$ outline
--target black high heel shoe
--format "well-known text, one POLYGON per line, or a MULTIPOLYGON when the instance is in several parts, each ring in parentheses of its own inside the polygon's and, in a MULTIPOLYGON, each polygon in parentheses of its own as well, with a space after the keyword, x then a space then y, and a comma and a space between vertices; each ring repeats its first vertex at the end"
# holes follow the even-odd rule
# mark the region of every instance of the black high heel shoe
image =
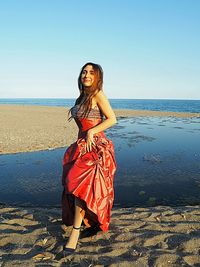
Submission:
MULTIPOLYGON (((77 247, 76 245, 76 248, 69 248, 65 247, 65 244, 63 247, 63 254, 65 258, 67 256, 74 253, 77 247)), ((81 227, 74 227, 73 225, 73 229, 78 230, 80 230, 81 227)), ((80 233, 79 234, 80 236, 80 233)))

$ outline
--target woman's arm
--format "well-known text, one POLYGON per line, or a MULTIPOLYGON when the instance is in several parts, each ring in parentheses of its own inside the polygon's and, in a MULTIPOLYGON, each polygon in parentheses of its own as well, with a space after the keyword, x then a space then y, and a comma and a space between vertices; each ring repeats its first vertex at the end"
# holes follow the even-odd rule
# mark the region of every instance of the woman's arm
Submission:
POLYGON ((106 118, 103 122, 92 128, 88 130, 87 135, 86 141, 87 147, 87 151, 91 151, 92 147, 92 144, 94 144, 93 137, 94 134, 101 132, 115 124, 117 122, 115 114, 112 108, 111 107, 109 102, 103 91, 99 91, 95 96, 94 99, 96 103, 101 110, 103 114, 104 114, 106 118))

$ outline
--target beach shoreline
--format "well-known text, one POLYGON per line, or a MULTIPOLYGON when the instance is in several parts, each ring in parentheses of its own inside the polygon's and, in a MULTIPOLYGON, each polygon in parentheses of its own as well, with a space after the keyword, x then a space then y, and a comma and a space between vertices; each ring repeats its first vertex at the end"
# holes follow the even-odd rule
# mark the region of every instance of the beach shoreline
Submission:
MULTIPOLYGON (((108 232, 99 232, 95 235, 88 237, 81 237, 76 253, 64 259, 62 255, 62 247, 70 234, 71 228, 62 224, 60 207, 40 207, 0 204, 1 231, 0 254, 0 266, 8 267, 13 266, 62 266, 101 267, 105 266, 114 267, 159 267, 200 266, 200 205, 190 206, 164 206, 120 208, 114 206, 112 210, 110 228, 108 232)), ((0 154, 8 154, 37 151, 62 147, 66 147, 76 140, 78 129, 74 121, 68 122, 67 117, 68 109, 63 107, 32 106, 18 105, 0 105, 0 122, 1 126, 0 137, 0 154)), ((200 117, 200 113, 187 113, 126 110, 114 110, 118 119, 148 116, 186 118, 200 117)))
MULTIPOLYGON (((68 112, 69 108, 61 107, 38 106, 24 105, 12 105, 2 104, 0 107, 0 123, 1 127, 0 136, 0 154, 8 154, 24 152, 30 152, 67 147, 72 143, 76 141, 78 130, 74 120, 68 122, 68 112)), ((139 110, 115 109, 114 111, 118 119, 133 117, 155 117, 168 117, 187 118, 200 117, 200 113, 169 112, 157 111, 139 110)))

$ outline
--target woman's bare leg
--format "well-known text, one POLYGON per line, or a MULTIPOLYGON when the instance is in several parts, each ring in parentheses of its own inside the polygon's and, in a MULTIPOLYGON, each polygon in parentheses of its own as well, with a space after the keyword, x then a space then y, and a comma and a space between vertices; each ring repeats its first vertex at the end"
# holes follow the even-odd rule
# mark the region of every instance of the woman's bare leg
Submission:
MULTIPOLYGON (((73 226, 77 228, 80 228, 82 223, 83 218, 81 212, 84 209, 81 206, 80 200, 77 198, 75 198, 75 213, 73 226)), ((75 249, 78 241, 80 230, 80 229, 78 230, 73 228, 67 243, 64 247, 71 248, 75 249)))

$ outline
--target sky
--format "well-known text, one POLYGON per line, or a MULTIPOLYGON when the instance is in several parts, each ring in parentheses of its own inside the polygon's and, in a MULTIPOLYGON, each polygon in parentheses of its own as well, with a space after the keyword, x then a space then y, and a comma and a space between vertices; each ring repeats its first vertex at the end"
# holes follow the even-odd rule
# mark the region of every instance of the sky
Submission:
POLYGON ((200 0, 103 0, 99 1, 83 0, 1 0, 0 6, 0 98, 76 98, 79 94, 77 80, 81 67, 87 62, 93 62, 101 65, 104 71, 104 91, 108 98, 157 99, 200 99, 200 0))

